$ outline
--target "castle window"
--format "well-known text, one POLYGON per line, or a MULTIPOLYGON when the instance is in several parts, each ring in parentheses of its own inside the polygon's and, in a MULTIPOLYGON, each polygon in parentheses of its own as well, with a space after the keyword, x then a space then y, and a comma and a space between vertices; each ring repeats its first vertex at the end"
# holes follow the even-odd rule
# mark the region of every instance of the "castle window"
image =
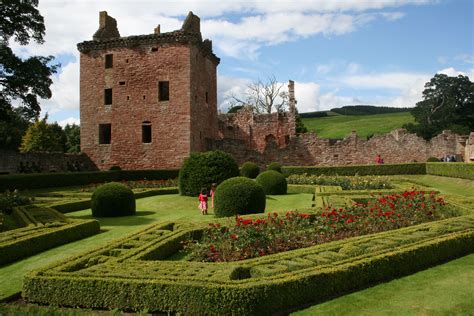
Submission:
POLYGON ((158 48, 156 47, 154 47, 152 48, 151 49, 152 52, 157 52, 158 50, 158 48))
POLYGON ((205 97, 206 105, 208 102, 208 93, 206 90, 205 97))
POLYGON ((99 144, 110 144, 111 142, 111 124, 99 124, 99 144))
POLYGON ((142 142, 145 143, 151 143, 152 141, 152 130, 151 123, 148 121, 146 121, 142 123, 142 142))
POLYGON ((112 103, 112 88, 108 88, 110 89, 104 89, 104 105, 111 105, 112 103))
POLYGON ((169 81, 160 81, 159 84, 159 88, 158 86, 159 92, 158 90, 159 94, 158 95, 159 101, 169 101, 169 81))
POLYGON ((120 80, 119 85, 124 85, 127 83, 125 81, 121 81, 120 80))
POLYGON ((113 54, 109 54, 105 55, 105 68, 112 68, 113 66, 113 54))

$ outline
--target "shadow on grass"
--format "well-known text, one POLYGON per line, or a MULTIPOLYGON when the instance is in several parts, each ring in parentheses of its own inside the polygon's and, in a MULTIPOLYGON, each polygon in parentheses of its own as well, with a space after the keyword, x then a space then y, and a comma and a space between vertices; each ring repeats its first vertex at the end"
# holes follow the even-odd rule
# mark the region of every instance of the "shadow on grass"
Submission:
POLYGON ((93 217, 92 214, 77 216, 73 218, 80 219, 95 219, 99 221, 101 226, 130 226, 143 225, 150 224, 158 220, 154 218, 145 218, 148 216, 156 214, 156 212, 152 211, 137 211, 135 215, 130 216, 112 217, 93 217))

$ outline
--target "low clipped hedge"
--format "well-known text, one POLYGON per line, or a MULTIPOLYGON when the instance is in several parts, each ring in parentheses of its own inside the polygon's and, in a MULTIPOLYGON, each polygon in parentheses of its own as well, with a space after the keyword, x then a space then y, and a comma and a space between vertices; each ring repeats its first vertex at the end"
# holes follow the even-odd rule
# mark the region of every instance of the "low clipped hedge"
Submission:
POLYGON ((391 280, 470 253, 474 251, 473 216, 464 216, 381 233, 345 239, 316 246, 238 262, 218 263, 144 260, 135 254, 139 248, 148 251, 157 251, 160 247, 155 240, 147 240, 146 236, 161 236, 158 242, 167 245, 172 237, 178 244, 185 231, 177 226, 172 232, 147 228, 142 234, 135 234, 123 240, 27 274, 24 281, 22 294, 26 301, 66 306, 81 306, 91 308, 127 310, 176 313, 187 315, 268 315, 285 312, 311 303, 315 303, 380 282, 391 280))
POLYGON ((447 162, 445 163, 441 162, 435 163, 437 162, 430 162, 426 164, 426 172, 427 174, 443 176, 461 178, 467 179, 474 180, 474 163, 461 163, 447 162))
POLYGON ((91 202, 92 215, 95 217, 113 217, 134 215, 136 211, 136 207, 135 198, 132 190, 123 184, 111 182, 103 185, 97 188, 92 195, 91 202))
POLYGON ((233 157, 230 155, 221 151, 208 151, 210 152, 196 153, 192 153, 185 161, 179 173, 179 190, 181 195, 192 196, 198 196, 203 187, 209 190, 212 184, 215 183, 219 184, 223 181, 230 178, 239 176, 240 174, 238 166, 233 157))
POLYGON ((267 167, 267 170, 271 170, 276 171, 280 173, 282 173, 282 166, 281 164, 276 162, 274 162, 270 163, 267 167))
POLYGON ((31 226, 1 233, 0 234, 0 265, 14 262, 23 258, 28 257, 54 247, 65 244, 91 236, 100 232, 100 226, 98 220, 71 220, 67 223, 54 223, 37 226, 31 226))
POLYGON ((266 195, 283 195, 287 193, 287 182, 285 177, 280 173, 271 169, 260 174, 256 179, 257 183, 261 185, 266 195))
POLYGON ((252 162, 245 162, 241 167, 241 168, 240 172, 241 176, 253 179, 257 177, 260 172, 260 169, 258 165, 252 162))
POLYGON ((10 190, 12 191, 16 189, 20 190, 31 189, 84 185, 92 183, 97 183, 127 180, 140 180, 144 179, 151 180, 164 180, 178 177, 179 170, 117 170, 113 171, 76 172, 56 173, 21 174, 7 175, 0 175, 0 191, 10 190))
POLYGON ((370 165, 351 165, 347 166, 325 167, 312 166, 308 167, 293 166, 283 167, 283 174, 287 175, 296 174, 302 174, 306 173, 312 175, 343 175, 347 176, 360 175, 389 175, 412 174, 426 174, 426 163, 408 163, 406 164, 392 164, 370 165))
POLYGON ((254 181, 245 177, 236 177, 223 181, 217 188, 215 194, 215 216, 220 217, 233 216, 238 214, 242 215, 247 214, 263 213, 266 205, 266 199, 264 191, 262 187, 254 181))

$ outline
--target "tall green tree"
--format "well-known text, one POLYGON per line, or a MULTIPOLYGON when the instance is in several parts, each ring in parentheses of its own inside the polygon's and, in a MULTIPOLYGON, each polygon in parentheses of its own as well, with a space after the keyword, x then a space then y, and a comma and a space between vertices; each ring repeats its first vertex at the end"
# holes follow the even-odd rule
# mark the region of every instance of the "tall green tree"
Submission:
POLYGON ((413 132, 426 139, 430 139, 444 130, 448 129, 454 132, 462 134, 466 134, 474 130, 474 83, 470 81, 467 76, 460 75, 456 77, 450 77, 444 74, 436 74, 430 81, 425 84, 425 88, 423 92, 423 100, 417 103, 411 112, 415 119, 416 124, 411 123, 404 126, 408 131, 413 132))
POLYGON ((307 133, 308 131, 307 127, 304 124, 301 118, 297 109, 295 109, 295 125, 296 133, 298 134, 307 133))
POLYGON ((57 123, 49 124, 47 122, 47 115, 41 120, 37 120, 34 124, 30 125, 22 139, 22 143, 20 149, 21 152, 64 152, 66 145, 66 136, 63 130, 57 123))
POLYGON ((81 152, 80 151, 80 126, 75 124, 71 125, 67 124, 64 129, 64 130, 66 137, 66 152, 73 153, 81 152))
MULTIPOLYGON (((32 40, 40 44, 44 42, 43 38, 45 31, 44 20, 37 8, 39 4, 37 0, 20 1, 16 0, 1 0, 0 34, 0 121, 5 126, 15 127, 19 118, 25 123, 38 119, 41 110, 38 98, 46 99, 51 97, 50 86, 52 82, 51 76, 56 72, 59 65, 52 65, 53 56, 33 56, 23 59, 15 55, 9 45, 11 39, 21 45, 27 45, 32 40)), ((0 128, 0 147, 12 147, 5 140, 13 141, 0 128)))

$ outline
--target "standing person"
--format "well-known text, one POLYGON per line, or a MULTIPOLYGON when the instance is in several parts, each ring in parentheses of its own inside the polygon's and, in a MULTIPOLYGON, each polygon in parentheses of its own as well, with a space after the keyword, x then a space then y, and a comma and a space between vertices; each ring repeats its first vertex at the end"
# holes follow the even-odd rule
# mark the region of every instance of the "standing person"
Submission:
POLYGON ((211 201, 212 204, 211 205, 214 210, 214 203, 215 193, 217 185, 216 183, 212 183, 210 191, 211 201))
POLYGON ((208 208, 207 201, 208 201, 207 190, 206 188, 202 188, 201 192, 199 196, 199 206, 202 215, 207 215, 208 208))
POLYGON ((383 160, 380 154, 377 154, 375 161, 377 164, 383 164, 383 160))

